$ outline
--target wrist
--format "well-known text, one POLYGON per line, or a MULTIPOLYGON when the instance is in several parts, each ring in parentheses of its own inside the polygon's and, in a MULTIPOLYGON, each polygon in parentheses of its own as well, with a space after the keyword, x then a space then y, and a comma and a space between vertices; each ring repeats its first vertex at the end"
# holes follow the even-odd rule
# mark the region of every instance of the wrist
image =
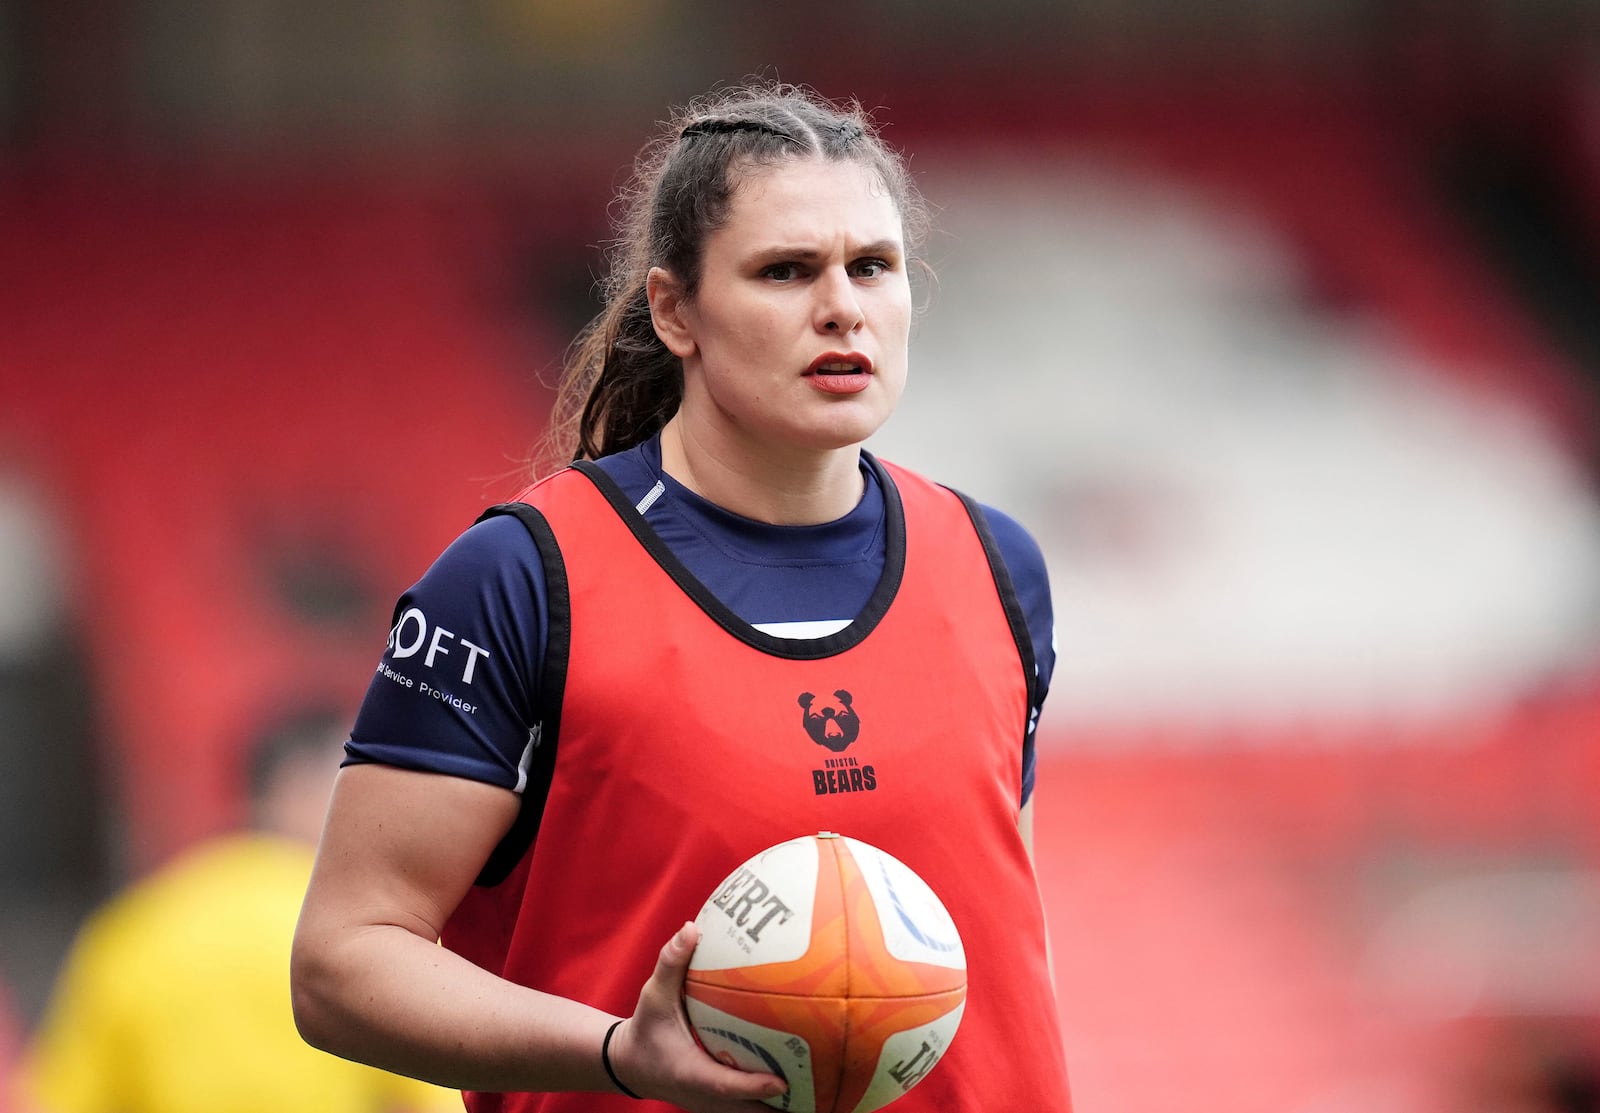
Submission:
POLYGON ((609 1079, 619 1092, 630 1098, 638 1100, 641 1096, 624 1084, 615 1071, 610 1055, 610 1051, 613 1035, 624 1021, 618 1019, 609 1026, 604 1036, 601 1047, 601 1059, 602 1065, 609 1079))

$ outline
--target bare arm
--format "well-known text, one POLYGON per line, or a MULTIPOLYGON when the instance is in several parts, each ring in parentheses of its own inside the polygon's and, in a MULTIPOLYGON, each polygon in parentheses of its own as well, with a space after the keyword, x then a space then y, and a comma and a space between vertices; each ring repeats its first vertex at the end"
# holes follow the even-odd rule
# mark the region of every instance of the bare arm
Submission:
MULTIPOLYGON (((488 1091, 615 1091, 600 1062, 601 1040, 616 1017, 585 1004, 528 989, 497 977, 437 945, 442 927, 517 814, 519 799, 507 790, 469 780, 360 764, 340 773, 295 938, 290 972, 296 1022, 308 1042, 330 1053, 455 1088, 488 1091)), ((723 1068, 697 1047, 684 1019, 679 998, 685 968, 697 938, 689 926, 667 943, 634 1013, 617 1031, 609 1048, 616 1073, 632 1090, 701 1113, 765 1110, 751 1099, 782 1092, 777 1079, 723 1068)))

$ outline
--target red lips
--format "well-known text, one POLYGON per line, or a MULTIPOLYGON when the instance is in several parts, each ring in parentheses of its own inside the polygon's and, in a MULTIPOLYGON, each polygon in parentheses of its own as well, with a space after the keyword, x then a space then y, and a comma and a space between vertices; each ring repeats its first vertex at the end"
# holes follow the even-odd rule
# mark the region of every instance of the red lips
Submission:
POLYGON ((806 374, 811 375, 852 375, 861 374, 870 375, 872 371, 872 363, 869 358, 858 352, 841 353, 837 352, 828 352, 819 356, 809 365, 806 374))
POLYGON ((822 391, 833 394, 853 394, 865 389, 870 384, 872 375, 872 364, 869 358, 858 352, 841 353, 829 352, 819 356, 808 366, 806 374, 812 384, 822 391))

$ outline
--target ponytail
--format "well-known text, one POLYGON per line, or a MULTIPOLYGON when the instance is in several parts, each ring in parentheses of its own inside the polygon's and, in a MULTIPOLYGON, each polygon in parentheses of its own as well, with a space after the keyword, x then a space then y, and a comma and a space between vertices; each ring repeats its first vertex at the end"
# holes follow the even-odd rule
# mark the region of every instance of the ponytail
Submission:
POLYGON ((645 287, 641 285, 600 319, 605 341, 599 342, 599 327, 583 343, 579 358, 592 365, 576 427, 575 458, 593 458, 635 446, 655 435, 676 412, 683 394, 682 365, 655 333, 645 287))

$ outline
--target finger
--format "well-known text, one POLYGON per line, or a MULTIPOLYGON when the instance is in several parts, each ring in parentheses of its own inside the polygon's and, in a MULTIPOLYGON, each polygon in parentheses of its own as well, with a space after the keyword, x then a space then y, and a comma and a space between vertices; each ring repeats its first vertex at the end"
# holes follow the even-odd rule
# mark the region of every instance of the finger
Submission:
MULTIPOLYGON (((701 1047, 704 1068, 709 1072, 705 1078, 706 1083, 713 1086, 721 1096, 737 1101, 758 1101, 779 1096, 788 1089, 784 1080, 768 1072, 751 1071, 729 1066, 714 1058, 701 1047)), ((698 943, 698 925, 691 921, 685 923, 663 948, 657 967, 657 976, 674 988, 676 998, 680 1000, 688 966, 698 943)), ((700 1047, 697 1035, 694 1042, 700 1047)))
POLYGON ((693 921, 686 921, 662 948, 657 966, 657 973, 670 979, 675 976, 680 980, 687 968, 698 943, 698 927, 693 921))
POLYGON ((698 940, 698 933, 692 923, 685 923, 661 949, 655 968, 640 995, 640 1006, 654 1012, 666 1011, 681 1016, 681 998, 688 967, 698 940))
POLYGON ((611 1043, 609 1059, 613 1072, 640 1093, 669 1100, 694 1113, 737 1113, 768 1108, 754 1103, 782 1094, 787 1087, 782 1080, 771 1074, 746 1072, 714 1060, 695 1040, 680 1007, 671 1021, 661 1016, 659 1010, 644 1010, 618 1027, 611 1043))
POLYGON ((765 1109, 769 1107, 749 1104, 782 1094, 788 1088, 782 1079, 769 1073, 747 1071, 721 1063, 704 1050, 695 1036, 682 1007, 682 994, 688 967, 699 941, 698 926, 692 921, 686 921, 663 947, 649 983, 641 994, 641 1014, 665 1006, 670 1009, 684 1038, 694 1041, 694 1053, 682 1064, 687 1073, 681 1080, 696 1092, 714 1094, 733 1109, 765 1109))
POLYGON ((787 1087, 783 1080, 771 1074, 748 1072, 725 1066, 707 1058, 707 1071, 689 1082, 697 1092, 715 1095, 719 1099, 741 1109, 767 1109, 761 1103, 766 1099, 778 1097, 786 1091, 787 1087))

